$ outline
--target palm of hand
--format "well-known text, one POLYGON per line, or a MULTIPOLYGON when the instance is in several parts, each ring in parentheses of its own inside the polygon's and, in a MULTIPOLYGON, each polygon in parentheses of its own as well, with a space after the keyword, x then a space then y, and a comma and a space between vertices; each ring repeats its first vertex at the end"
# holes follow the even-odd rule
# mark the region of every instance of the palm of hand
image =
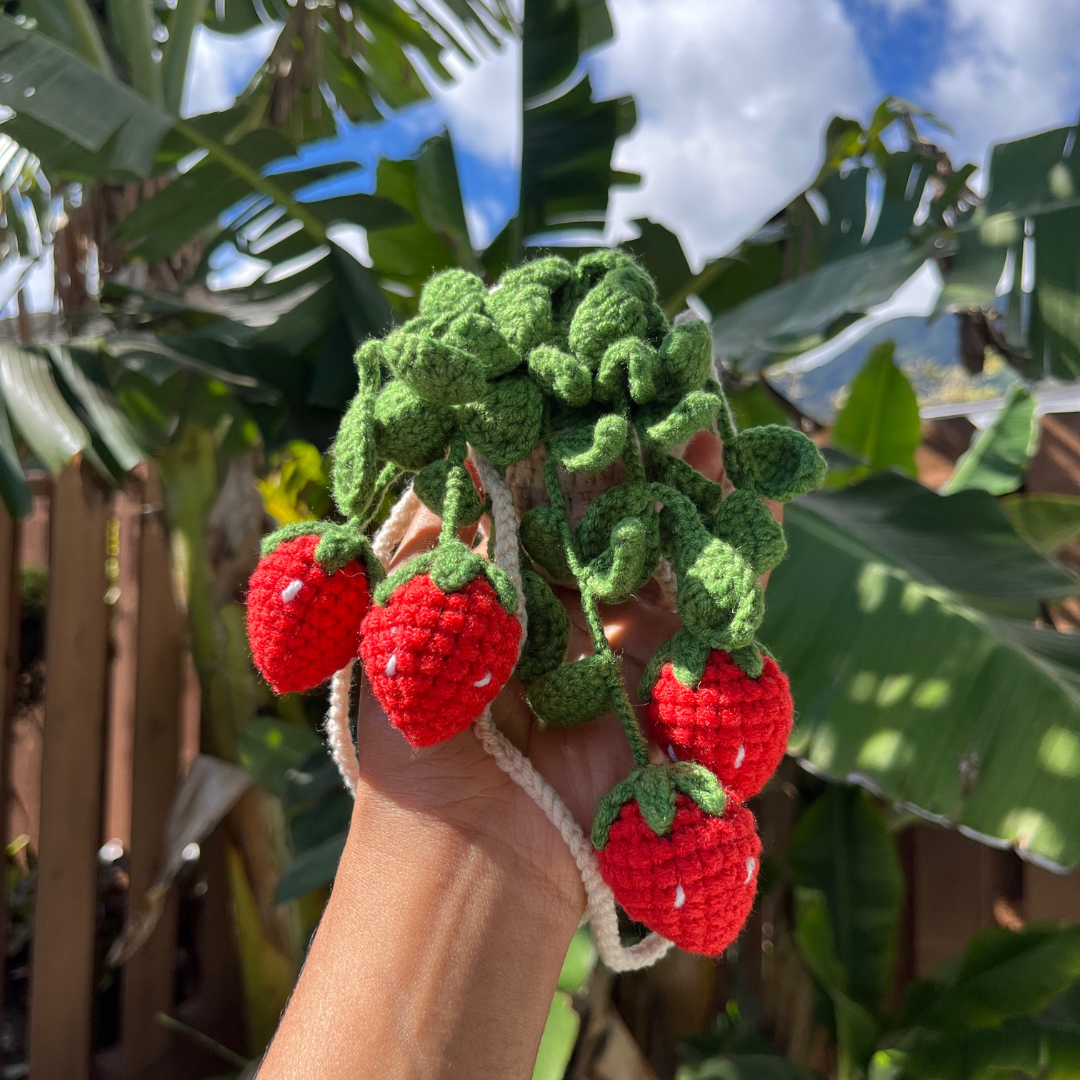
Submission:
MULTIPOLYGON (((505 846, 513 856, 584 908, 584 893, 571 855, 561 838, 530 799, 498 767, 470 730, 434 747, 414 751, 391 725, 366 684, 361 693, 357 735, 360 781, 401 806, 437 818, 474 835, 505 846)), ((522 686, 512 679, 492 706, 497 725, 555 789, 587 833, 601 797, 633 768, 628 743, 614 715, 569 729, 541 729, 526 704, 522 686)), ((660 644, 680 629, 680 618, 663 605, 656 582, 623 604, 602 609, 605 629, 613 650, 622 657, 624 679, 632 701, 638 704, 637 687, 644 669, 660 644)), ((437 544, 440 520, 423 508, 417 515, 399 547, 393 566, 437 544)), ((591 653, 590 637, 575 589, 556 588, 572 622, 567 657, 573 659, 591 653)), ((685 459, 710 479, 721 480, 723 471, 719 445, 713 436, 703 433, 692 441, 685 459)))

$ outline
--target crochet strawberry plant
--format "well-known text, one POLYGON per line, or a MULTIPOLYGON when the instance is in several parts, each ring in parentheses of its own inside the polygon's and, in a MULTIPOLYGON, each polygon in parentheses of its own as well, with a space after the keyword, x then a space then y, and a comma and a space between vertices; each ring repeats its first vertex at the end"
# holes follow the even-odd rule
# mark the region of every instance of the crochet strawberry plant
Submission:
POLYGON ((602 249, 578 259, 544 258, 512 268, 491 291, 478 276, 457 268, 437 274, 422 288, 418 314, 357 353, 359 388, 334 445, 333 486, 339 521, 303 524, 278 537, 251 584, 249 623, 259 666, 279 689, 314 685, 357 654, 388 720, 417 748, 461 733, 493 702, 513 673, 526 687, 526 700, 541 724, 566 727, 615 713, 630 743, 636 770, 603 800, 592 831, 601 873, 628 914, 686 948, 715 955, 732 942, 753 902, 759 847, 752 816, 742 804, 764 786, 784 752, 793 716, 788 680, 755 641, 765 602, 760 578, 784 557, 786 539, 764 500, 786 501, 821 484, 826 465, 814 445, 796 429, 776 424, 737 432, 714 370, 710 329, 703 322, 668 323, 649 276, 623 252, 602 249), (653 657, 640 687, 643 709, 627 696, 620 660, 608 643, 599 605, 626 602, 657 578, 683 629, 653 657), (437 545, 407 561, 384 581, 360 538, 404 474, 413 474, 412 493, 443 522, 437 545), (703 429, 719 432, 729 487, 711 481, 681 459, 679 448, 703 429), (551 585, 576 587, 593 648, 568 661, 569 620, 551 585), (520 526, 499 551, 494 520, 520 526), (663 767, 651 764, 650 738, 675 760, 663 767), (472 460, 491 470, 482 486, 472 460), (486 540, 486 551, 469 546, 476 534, 486 540))

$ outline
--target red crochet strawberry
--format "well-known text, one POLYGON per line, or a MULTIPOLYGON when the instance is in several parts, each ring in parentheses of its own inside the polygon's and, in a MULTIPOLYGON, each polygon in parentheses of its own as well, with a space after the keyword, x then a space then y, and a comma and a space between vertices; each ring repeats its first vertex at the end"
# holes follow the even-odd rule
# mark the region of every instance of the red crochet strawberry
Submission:
POLYGON ((521 625, 507 610, 485 573, 479 573, 458 589, 446 592, 431 576, 438 576, 437 567, 426 562, 432 573, 417 573, 395 588, 386 600, 372 607, 363 623, 360 650, 365 670, 376 696, 391 721, 414 747, 434 745, 467 728, 499 693, 517 662, 521 625))
POLYGON ((761 848, 753 816, 743 805, 727 798, 715 777, 705 767, 690 762, 638 768, 601 800, 592 832, 602 876, 627 914, 688 951, 717 956, 737 937, 753 905, 761 848))
POLYGON ((752 679, 725 651, 711 650, 697 687, 684 685, 676 676, 671 661, 663 665, 644 710, 649 736, 676 760, 693 760, 714 772, 729 795, 741 801, 758 793, 775 770, 784 754, 793 719, 793 705, 788 680, 771 658, 765 655, 760 676, 752 679))
MULTIPOLYGON (((338 537, 310 533, 279 540, 279 534, 266 539, 264 554, 250 580, 247 602, 247 624, 249 641, 256 666, 277 693, 304 691, 319 685, 355 657, 358 632, 370 600, 367 568, 363 560, 354 556, 336 568, 332 555, 323 563, 315 556, 320 544, 328 544, 334 555, 333 544, 338 537)), ((358 547, 353 541, 350 555, 358 547)))
POLYGON ((730 802, 721 818, 708 813, 686 796, 679 794, 669 836, 658 836, 647 824, 636 801, 624 803, 618 819, 610 826, 608 842, 598 854, 601 874, 628 915, 687 951, 713 956, 722 953, 738 936, 752 907, 755 894, 761 847, 752 813, 742 805, 730 802))

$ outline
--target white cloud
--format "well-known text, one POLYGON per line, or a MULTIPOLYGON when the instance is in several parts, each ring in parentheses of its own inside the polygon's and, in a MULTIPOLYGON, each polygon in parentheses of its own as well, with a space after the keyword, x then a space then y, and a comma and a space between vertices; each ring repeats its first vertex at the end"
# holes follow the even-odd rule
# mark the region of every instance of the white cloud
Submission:
POLYGON ((226 35, 211 31, 202 26, 197 27, 193 40, 181 112, 184 118, 229 108, 270 54, 283 25, 276 23, 238 35, 226 35))
POLYGON ((678 232, 690 257, 697 262, 728 249, 811 179, 819 157, 823 126, 834 113, 862 116, 875 98, 874 84, 853 30, 837 0, 613 0, 611 6, 619 40, 596 57, 594 67, 597 96, 633 93, 637 103, 639 126, 617 149, 616 165, 646 177, 640 189, 613 193, 614 235, 626 235, 628 220, 648 215, 678 232))
POLYGON ((443 61, 455 81, 451 85, 429 80, 429 85, 452 136, 455 146, 485 159, 495 166, 517 168, 520 162, 521 123, 520 108, 521 46, 516 39, 505 42, 501 50, 482 51, 474 63, 466 64, 457 53, 444 54, 443 61))
POLYGON ((957 131, 953 146, 957 157, 982 162, 988 144, 1073 120, 1080 103, 1080 69, 1075 60, 1080 51, 1080 0, 948 0, 945 56, 929 85, 929 105, 957 131))

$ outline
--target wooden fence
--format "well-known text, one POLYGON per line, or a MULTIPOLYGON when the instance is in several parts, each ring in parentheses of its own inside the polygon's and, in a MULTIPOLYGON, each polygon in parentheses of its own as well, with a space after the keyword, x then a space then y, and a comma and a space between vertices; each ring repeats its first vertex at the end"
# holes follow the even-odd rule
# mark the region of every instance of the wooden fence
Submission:
MULTIPOLYGON (((55 479, 33 478, 34 513, 17 525, 0 509, 0 701, 4 702, 0 758, 0 798, 7 808, 7 842, 20 834, 36 867, 27 1021, 7 1002, 8 1041, 28 1060, 31 1080, 79 1080, 93 1076, 111 1077, 205 1075, 224 1068, 161 1025, 156 1016, 177 1007, 178 902, 174 891, 151 938, 115 975, 117 993, 103 996, 103 876, 109 871, 133 905, 139 904, 159 870, 163 828, 176 786, 199 747, 199 691, 185 647, 184 620, 175 600, 159 481, 148 468, 121 492, 109 491, 86 466, 75 463, 55 479), (36 571, 47 584, 43 700, 15 707, 22 657, 20 580, 36 571), (119 1020, 113 1035, 96 1004, 119 1020)), ((182 1011, 201 1030, 236 1026, 240 997, 228 916, 222 838, 211 837, 200 861, 201 909, 194 919, 202 992, 184 1003, 182 1011)))

